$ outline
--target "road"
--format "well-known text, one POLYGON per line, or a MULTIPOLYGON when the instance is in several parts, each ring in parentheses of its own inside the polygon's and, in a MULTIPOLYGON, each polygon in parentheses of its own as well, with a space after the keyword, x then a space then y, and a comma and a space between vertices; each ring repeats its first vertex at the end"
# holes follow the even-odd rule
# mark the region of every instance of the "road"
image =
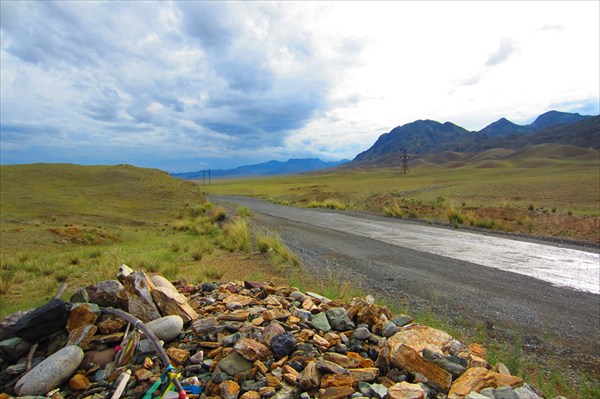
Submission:
POLYGON ((562 247, 537 241, 516 240, 369 215, 282 206, 247 197, 210 197, 211 201, 232 203, 245 206, 253 210, 258 220, 277 228, 285 240, 300 256, 303 262, 312 272, 321 273, 325 270, 335 271, 361 282, 368 291, 391 298, 406 298, 411 305, 426 303, 440 306, 459 317, 466 317, 517 330, 521 336, 533 336, 538 343, 553 335, 561 345, 598 357, 598 337, 600 333, 600 255, 596 252, 562 247))

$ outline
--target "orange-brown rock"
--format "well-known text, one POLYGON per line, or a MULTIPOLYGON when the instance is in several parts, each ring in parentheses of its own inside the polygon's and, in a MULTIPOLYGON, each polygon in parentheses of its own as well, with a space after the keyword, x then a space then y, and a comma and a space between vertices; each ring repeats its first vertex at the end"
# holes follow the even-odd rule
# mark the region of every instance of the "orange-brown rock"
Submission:
POLYGON ((268 321, 277 320, 284 321, 290 316, 290 312, 286 310, 282 309, 276 309, 270 309, 263 312, 261 316, 264 320, 268 322, 268 321))
POLYGON ((323 359, 337 364, 345 368, 357 368, 361 367, 360 365, 362 358, 357 354, 360 358, 352 358, 348 356, 341 354, 333 352, 325 352, 323 355, 323 359))
POLYGON ((420 384, 413 384, 406 382, 402 382, 397 384, 396 384, 389 388, 387 398, 390 399, 425 399, 427 396, 427 394, 420 384))
POLYGON ((227 380, 220 384, 219 391, 223 399, 237 399, 240 389, 240 387, 238 383, 232 380, 227 380))
POLYGON ((331 343, 324 338, 316 334, 311 338, 313 338, 313 342, 316 346, 324 351, 328 349, 331 345, 331 343))
POLYGON ((253 365, 257 368, 258 372, 259 372, 264 375, 268 372, 268 368, 266 366, 262 361, 258 360, 256 360, 253 365))
POLYGON ((268 386, 266 387, 262 387, 259 389, 259 393, 261 397, 271 397, 275 395, 276 393, 276 389, 273 387, 268 386))
POLYGON ((138 318, 144 322, 148 322, 160 318, 161 316, 152 298, 151 291, 156 288, 147 275, 142 271, 137 271, 128 275, 125 279, 123 285, 125 289, 123 292, 126 298, 128 310, 129 313, 138 318))
POLYGON ((370 368, 374 367, 374 363, 371 359, 365 358, 364 358, 359 354, 355 352, 348 352, 347 354, 348 358, 354 359, 359 361, 359 366, 358 364, 357 368, 370 368))
POLYGON ((361 368, 349 369, 350 374, 358 381, 363 381, 370 382, 375 380, 379 375, 379 369, 374 367, 370 368, 361 368))
POLYGON ((281 382, 280 378, 272 374, 267 374, 266 377, 267 386, 275 388, 279 388, 281 386, 281 382))
POLYGON ((487 353, 485 348, 481 345, 477 343, 474 343, 470 345, 469 344, 468 349, 468 350, 471 355, 484 359, 488 358, 487 357, 487 353))
POLYGON ((267 359, 271 355, 271 351, 266 346, 255 340, 248 338, 241 338, 234 346, 234 350, 243 357, 248 360, 253 362, 257 360, 262 360, 267 359))
POLYGON ((352 375, 334 374, 324 374, 321 379, 321 383, 320 388, 338 387, 347 386, 351 387, 356 388, 357 384, 357 380, 352 375))
MULTIPOLYGON (((84 304, 79 304, 71 309, 68 320, 66 326, 67 331, 70 333, 75 329, 87 325, 94 325, 98 318, 98 314, 92 309, 92 305, 86 303, 84 304)), ((99 311, 97 306, 93 305, 96 306, 96 311, 99 311)))
POLYGON ((147 381, 149 380, 153 377, 153 373, 149 370, 143 368, 136 371, 135 371, 134 375, 138 381, 147 381))
POLYGON ((482 358, 479 357, 474 355, 470 355, 469 358, 468 368, 478 367, 489 368, 487 361, 482 358))
POLYGON ((179 366, 184 364, 186 360, 190 357, 190 352, 186 350, 180 349, 173 347, 171 347, 166 350, 167 355, 170 358, 174 365, 179 366))
POLYGON ((247 391, 239 398, 242 399, 261 399, 261 395, 259 392, 255 391, 247 391))
POLYGON ((324 389, 320 390, 318 395, 319 399, 343 399, 353 395, 355 391, 352 387, 344 386, 342 387, 331 387, 324 389))
POLYGON ((286 373, 292 374, 297 376, 298 374, 299 376, 299 372, 292 367, 288 365, 284 365, 283 368, 283 372, 286 373))
POLYGON ((298 378, 298 374, 284 373, 283 375, 283 379, 289 384, 293 386, 294 385, 296 385, 298 378))
POLYGON ((119 332, 123 330, 128 323, 124 320, 120 318, 112 318, 96 323, 97 328, 100 333, 105 335, 119 332))
POLYGON ((411 374, 419 373, 425 376, 432 386, 441 392, 447 393, 450 388, 452 381, 452 375, 448 372, 442 369, 435 364, 422 358, 414 349, 406 345, 399 345, 389 352, 388 357, 388 361, 393 366, 407 370, 411 374))
POLYGON ((96 326, 92 324, 88 324, 73 329, 70 333, 68 338, 67 345, 77 345, 86 350, 88 346, 92 341, 97 330, 96 326))
POLYGON ((313 361, 309 361, 303 371, 299 374, 298 379, 298 384, 301 389, 305 390, 309 390, 320 386, 320 377, 318 369, 316 363, 313 361))
POLYGON ((223 303, 228 304, 226 303, 234 302, 238 303, 245 307, 246 306, 250 305, 254 300, 254 299, 248 296, 244 295, 243 295, 234 294, 230 295, 224 299, 223 298, 223 303))
POLYGON ((448 395, 449 399, 461 399, 473 391, 479 392, 482 389, 490 387, 494 388, 505 385, 510 386, 514 388, 522 384, 523 380, 518 377, 508 375, 500 374, 482 367, 475 367, 467 370, 463 375, 453 382, 452 386, 448 395))
POLYGON ((250 313, 246 310, 241 309, 232 312, 220 314, 217 318, 217 320, 232 321, 237 321, 242 322, 248 320, 250 313))
POLYGON ((76 374, 69 380, 69 384, 71 388, 75 391, 79 391, 87 389, 91 384, 89 380, 85 375, 81 374, 76 374))

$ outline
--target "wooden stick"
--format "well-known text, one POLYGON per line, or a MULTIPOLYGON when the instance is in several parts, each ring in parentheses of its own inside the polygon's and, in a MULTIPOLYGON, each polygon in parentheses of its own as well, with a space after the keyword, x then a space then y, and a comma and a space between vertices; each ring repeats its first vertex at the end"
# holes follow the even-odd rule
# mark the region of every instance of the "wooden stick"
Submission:
POLYGON ((54 299, 59 299, 63 294, 67 287, 67 283, 65 281, 61 286, 59 290, 55 296, 54 299))
POLYGON ((30 350, 26 359, 26 366, 25 373, 28 373, 32 368, 32 362, 34 355, 35 351, 37 350, 38 344, 39 343, 36 343, 31 346, 30 350))
POLYGON ((129 369, 123 373, 121 374, 121 378, 111 398, 112 399, 119 399, 123 393, 130 378, 131 374, 131 370, 129 369))

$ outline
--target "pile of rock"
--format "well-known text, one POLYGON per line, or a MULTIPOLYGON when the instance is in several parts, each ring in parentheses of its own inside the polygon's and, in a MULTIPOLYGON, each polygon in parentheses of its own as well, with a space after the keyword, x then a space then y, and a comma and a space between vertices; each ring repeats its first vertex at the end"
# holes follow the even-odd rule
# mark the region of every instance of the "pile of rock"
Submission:
MULTIPOLYGON (((371 297, 353 299, 350 303, 332 301, 316 294, 264 283, 206 283, 192 286, 179 281, 174 284, 159 276, 150 276, 122 265, 118 280, 105 281, 79 290, 68 303, 57 298, 39 309, 9 316, 0 324, 0 349, 2 356, 0 399, 12 396, 44 395, 53 399, 102 399, 111 397, 122 379, 123 397, 140 398, 160 379, 164 369, 152 344, 124 320, 101 310, 106 307, 121 308, 141 320, 161 340, 190 397, 234 399, 351 398, 399 399, 438 398, 495 398, 536 399, 544 396, 537 389, 510 373, 501 363, 492 368, 486 361, 485 349, 478 345, 466 346, 443 331, 413 323, 411 316, 393 316, 387 308, 375 304, 371 297)), ((168 391, 166 398, 177 397, 168 391)))

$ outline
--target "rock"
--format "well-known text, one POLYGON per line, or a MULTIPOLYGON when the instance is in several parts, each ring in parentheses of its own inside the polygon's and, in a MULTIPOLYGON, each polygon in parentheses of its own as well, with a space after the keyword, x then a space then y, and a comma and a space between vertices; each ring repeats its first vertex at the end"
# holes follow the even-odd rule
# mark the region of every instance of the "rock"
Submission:
POLYGON ((297 340, 294 335, 288 332, 282 334, 276 335, 271 339, 270 344, 271 349, 275 357, 278 358, 289 355, 293 350, 297 342, 297 340))
POLYGON ((15 362, 23 356, 27 355, 31 347, 30 343, 18 337, 14 337, 9 339, 1 341, 0 344, 0 353, 2 358, 11 362, 15 362))
POLYGON ((305 368, 298 376, 298 384, 301 389, 305 390, 309 390, 320 386, 320 377, 316 363, 312 361, 307 364, 305 368))
POLYGON ((276 392, 275 388, 267 386, 268 387, 263 387, 259 389, 259 393, 261 397, 271 397, 275 395, 276 393, 276 392))
POLYGON ((95 324, 101 313, 100 307, 96 304, 84 303, 77 303, 73 304, 69 314, 69 318, 66 325, 66 328, 69 333, 75 329, 83 326, 91 324, 95 324))
POLYGON ((500 386, 495 389, 494 394, 494 398, 497 399, 519 399, 517 395, 514 391, 512 387, 508 386, 500 386))
POLYGON ((399 327, 403 327, 413 322, 413 318, 411 316, 405 315, 399 315, 395 317, 390 320, 399 327))
POLYGON ((379 375, 379 369, 371 367, 372 368, 359 368, 349 369, 350 374, 358 381, 364 381, 371 382, 375 380, 379 375))
POLYGON ((245 372, 249 370, 253 367, 253 363, 240 356, 237 352, 233 352, 222 359, 218 363, 218 367, 230 376, 234 376, 240 373, 245 372))
POLYGON ((388 388, 381 384, 371 384, 370 389, 371 397, 373 397, 377 399, 384 399, 386 396, 388 392, 388 388))
POLYGON ((234 334, 224 337, 221 343, 222 347, 233 347, 241 338, 241 334, 238 332, 234 333, 234 334))
POLYGON ((196 321, 192 324, 192 329, 196 335, 201 336, 208 334, 215 334, 221 332, 225 329, 225 325, 220 325, 216 317, 205 317, 207 318, 200 319, 196 321))
POLYGON ((459 399, 463 398, 471 392, 474 391, 478 392, 487 387, 496 387, 504 385, 515 387, 521 385, 523 382, 522 378, 500 374, 482 367, 475 367, 467 370, 463 375, 453 382, 452 386, 448 395, 449 399, 459 399))
POLYGON ((313 328, 318 331, 321 331, 325 333, 331 331, 331 327, 327 317, 326 314, 321 312, 321 313, 314 314, 312 315, 310 323, 313 328))
POLYGON ((155 374, 151 371, 143 368, 136 371, 135 371, 134 375, 138 382, 139 381, 149 381, 154 375, 155 374))
POLYGON ((106 335, 116 333, 124 330, 128 323, 124 320, 115 316, 110 315, 110 317, 102 321, 96 323, 98 330, 101 334, 106 335))
POLYGON ((269 346, 273 337, 281 334, 285 333, 285 329, 283 327, 279 322, 273 321, 266 327, 264 329, 261 336, 260 342, 265 345, 269 346))
POLYGON ((197 319, 198 315, 194 309, 190 306, 186 297, 178 292, 174 287, 168 289, 162 286, 151 289, 151 294, 154 301, 163 315, 178 315, 183 319, 184 324, 197 319))
MULTIPOLYGON (((489 397, 476 392, 471 392, 464 398, 469 399, 489 399, 489 397)), ((493 397, 491 398, 493 399, 493 397)))
POLYGON ((515 388, 514 391, 519 399, 541 399, 541 397, 532 387, 527 384, 524 384, 523 386, 515 388))
POLYGON ((178 337, 183 329, 184 321, 180 316, 176 315, 168 315, 151 321, 145 324, 148 329, 160 340, 167 342, 169 342, 178 337))
POLYGON ((148 277, 143 271, 138 271, 130 274, 125 278, 124 283, 125 292, 128 306, 128 312, 142 321, 147 322, 160 318, 161 316, 152 298, 151 291, 155 289, 154 285, 148 277))
POLYGON ((289 385, 290 384, 283 383, 280 390, 276 393, 275 398, 276 399, 295 399, 295 393, 296 391, 294 387, 289 385))
POLYGON ((341 375, 350 375, 349 371, 345 368, 333 362, 328 361, 324 359, 320 358, 317 362, 317 367, 321 370, 323 370, 327 372, 336 374, 341 375))
POLYGON ((469 354, 470 354, 477 357, 481 359, 486 359, 487 357, 487 352, 485 348, 481 345, 477 343, 472 343, 474 344, 469 345, 468 350, 469 354))
POLYGON ((96 326, 92 324, 88 324, 76 328, 71 331, 68 338, 67 345, 75 345, 79 346, 83 349, 87 349, 93 338, 97 330, 96 326))
POLYGON ((101 351, 95 350, 91 350, 86 352, 81 364, 85 368, 90 368, 94 365, 97 365, 102 368, 106 367, 110 363, 114 360, 115 352, 114 348, 110 348, 101 351))
POLYGON ((353 331, 352 338, 362 340, 368 339, 371 335, 371 334, 368 328, 364 327, 359 327, 353 331))
POLYGON ((202 350, 198 350, 194 355, 189 358, 189 361, 193 364, 202 364, 204 360, 204 354, 202 350))
POLYGON ((174 347, 171 347, 166 350, 166 352, 168 356, 172 361, 175 366, 179 366, 182 365, 189 359, 190 355, 189 351, 183 349, 179 349, 174 347))
POLYGON ((241 395, 240 399, 261 399, 261 395, 258 391, 252 390, 248 390, 250 391, 246 391, 243 395, 241 395))
POLYGON ((350 374, 346 375, 342 374, 325 374, 321 379, 321 383, 320 387, 323 388, 347 386, 355 388, 357 384, 357 380, 350 374))
POLYGON ((413 384, 406 382, 402 382, 392 386, 388 390, 388 399, 427 399, 427 392, 423 388, 421 384, 413 384))
POLYGON ((117 276, 117 277, 121 282, 125 281, 127 277, 133 273, 135 271, 125 264, 121 264, 119 268, 119 272, 117 276))
POLYGON ((235 294, 232 294, 225 298, 221 301, 225 304, 232 302, 235 302, 240 304, 244 307, 250 305, 254 300, 254 299, 248 296, 235 294))
POLYGON ((229 380, 228 381, 224 381, 220 386, 219 390, 223 399, 237 399, 237 397, 240 391, 240 387, 235 381, 229 380))
POLYGON ((336 331, 345 331, 349 330, 354 329, 355 325, 350 319, 345 309, 341 307, 334 307, 326 310, 326 316, 332 329, 336 331))
POLYGON ((345 355, 332 352, 327 352, 323 354, 323 359, 337 364, 345 368, 356 368, 360 367, 361 360, 356 358, 351 358, 345 355))
POLYGON ((299 291, 293 291, 289 296, 292 300, 297 301, 301 303, 306 299, 306 295, 299 291))
POLYGON ((66 347, 55 353, 43 361, 22 377, 17 383, 15 387, 15 391, 19 396, 32 395, 44 395, 51 390, 57 387, 70 377, 77 369, 83 359, 84 354, 81 348, 77 346, 72 345, 66 347))
POLYGON ((19 337, 30 343, 34 343, 48 336, 65 328, 67 321, 69 312, 71 308, 71 304, 60 299, 54 299, 46 304, 31 311, 21 318, 12 326, 12 330, 15 336, 19 337))
POLYGON ((495 367, 495 371, 501 374, 510 375, 511 375, 510 371, 506 365, 502 363, 498 363, 495 367))
POLYGON ((408 346, 416 352, 421 353, 423 349, 427 348, 431 351, 436 353, 443 357, 450 352, 450 348, 453 338, 445 332, 426 326, 415 324, 407 327, 387 340, 387 347, 393 352, 403 345, 408 346))
POLYGON ((428 349, 423 349, 422 355, 424 359, 432 362, 444 370, 452 374, 453 380, 461 376, 466 370, 466 368, 443 357, 442 357, 437 353, 433 352, 428 349))
POLYGON ((489 398, 494 399, 494 388, 485 388, 481 390, 480 393, 481 394, 489 398))
POLYGON ((180 293, 179 292, 175 286, 168 280, 162 276, 158 275, 152 275, 154 276, 150 276, 150 279, 156 288, 162 288, 167 291, 171 292, 171 293, 176 295, 180 293))
POLYGON ((122 284, 115 280, 107 280, 87 287, 78 291, 71 297, 70 301, 75 303, 78 302, 88 302, 96 304, 102 307, 113 307, 117 308, 121 307, 122 301, 124 298, 124 288, 122 284))
POLYGON ((87 389, 91 384, 89 380, 85 375, 81 374, 76 374, 69 380, 69 384, 72 390, 77 391, 79 391, 87 389))
POLYGON ((234 350, 243 357, 248 360, 252 362, 256 360, 263 360, 268 358, 271 354, 270 350, 266 346, 255 340, 247 338, 242 338, 234 345, 234 350))
POLYGON ((388 321, 383 325, 382 330, 382 336, 387 338, 393 336, 394 334, 398 332, 398 327, 394 322, 390 321, 388 321))
MULTIPOLYGON (((424 359, 413 349, 406 345, 400 345, 398 346, 393 343, 388 356, 388 362, 393 366, 404 369, 413 374, 420 373, 426 377, 430 385, 440 392, 445 393, 449 391, 452 381, 452 375, 448 372, 442 369, 433 363, 424 359)), ((392 339, 396 337, 402 333, 397 333, 392 339)))
POLYGON ((318 395, 319 399, 341 399, 346 398, 350 396, 356 392, 352 387, 344 386, 341 387, 330 387, 324 390, 320 390, 318 395))

